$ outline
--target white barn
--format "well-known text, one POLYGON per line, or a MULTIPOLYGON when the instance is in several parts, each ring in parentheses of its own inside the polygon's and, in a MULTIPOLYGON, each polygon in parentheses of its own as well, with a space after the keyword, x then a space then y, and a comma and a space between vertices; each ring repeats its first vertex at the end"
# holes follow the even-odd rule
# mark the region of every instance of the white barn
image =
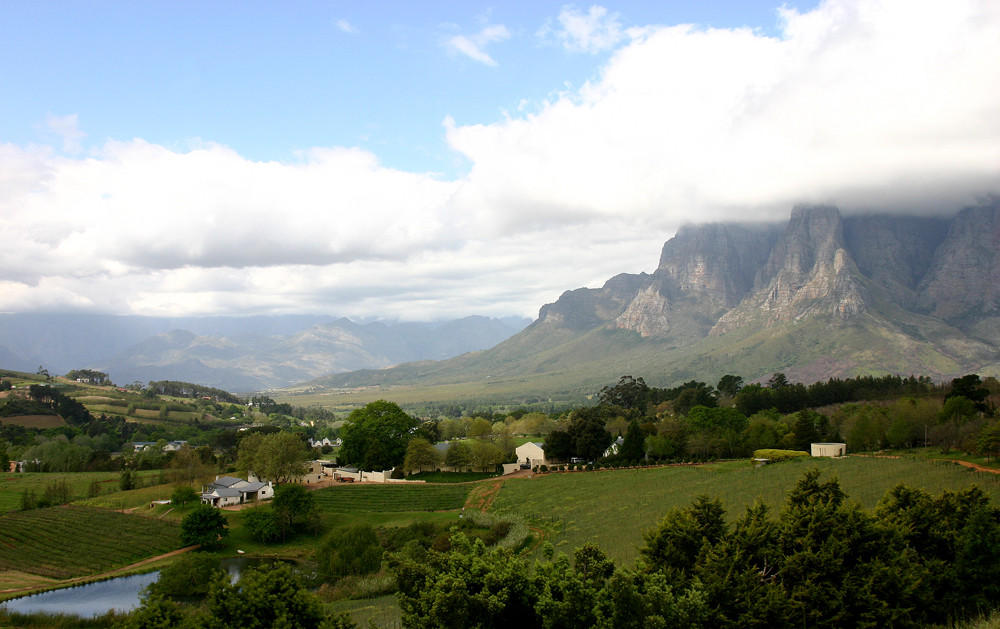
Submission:
POLYGON ((515 452, 519 463, 528 467, 532 467, 544 465, 548 465, 545 455, 544 444, 540 442, 528 442, 516 448, 515 452))

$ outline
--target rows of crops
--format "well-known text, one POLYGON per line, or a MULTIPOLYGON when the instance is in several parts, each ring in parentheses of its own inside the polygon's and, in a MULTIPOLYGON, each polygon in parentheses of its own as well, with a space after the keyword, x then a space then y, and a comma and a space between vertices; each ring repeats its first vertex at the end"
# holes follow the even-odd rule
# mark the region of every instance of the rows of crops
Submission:
POLYGON ((370 484, 348 485, 318 489, 314 494, 316 502, 322 511, 341 513, 400 512, 440 511, 458 509, 462 507, 470 490, 470 485, 443 484, 370 484))
POLYGON ((587 542, 595 542, 621 565, 628 565, 637 558, 644 532, 654 527, 670 508, 689 506, 696 496, 703 494, 720 498, 730 520, 739 516, 757 499, 771 506, 774 513, 781 509, 788 492, 808 469, 819 468, 823 480, 836 476, 849 498, 869 508, 874 506, 887 490, 900 483, 938 495, 945 489, 959 489, 976 483, 1000 504, 1000 484, 996 475, 978 474, 960 466, 923 460, 849 457, 843 460, 817 459, 785 462, 756 469, 742 462, 703 467, 678 467, 600 472, 552 474, 531 479, 514 479, 507 481, 493 506, 493 510, 514 512, 549 529, 550 539, 558 549, 568 553, 587 542))
POLYGON ((177 549, 180 545, 179 536, 180 528, 176 522, 163 521, 99 509, 73 506, 66 506, 11 513, 0 516, 0 570, 14 570, 59 579, 97 573, 130 564, 148 557, 177 549))

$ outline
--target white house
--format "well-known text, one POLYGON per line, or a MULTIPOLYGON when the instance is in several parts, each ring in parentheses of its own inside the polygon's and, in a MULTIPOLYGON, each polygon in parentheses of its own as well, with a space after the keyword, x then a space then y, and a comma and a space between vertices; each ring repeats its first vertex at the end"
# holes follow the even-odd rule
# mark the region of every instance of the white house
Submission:
POLYGON ((187 440, 176 440, 170 442, 163 446, 162 451, 166 452, 171 451, 178 451, 184 448, 187 444, 187 440))
POLYGON ((617 454, 624 443, 624 439, 620 434, 613 443, 609 447, 604 453, 604 457, 609 457, 617 454))
POLYGON ((222 507, 253 502, 259 500, 270 500, 274 494, 273 483, 257 481, 251 482, 236 477, 220 476, 204 489, 201 498, 203 503, 218 507, 222 507))
POLYGON ((543 465, 548 465, 545 455, 544 444, 540 442, 526 442, 514 450, 519 463, 530 468, 543 465))

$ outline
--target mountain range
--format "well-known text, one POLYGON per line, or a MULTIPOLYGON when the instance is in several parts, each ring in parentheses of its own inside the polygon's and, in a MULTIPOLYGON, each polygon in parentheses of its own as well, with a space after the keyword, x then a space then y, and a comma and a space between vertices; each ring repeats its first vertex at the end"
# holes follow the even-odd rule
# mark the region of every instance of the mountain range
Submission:
POLYGON ((479 382, 482 391, 591 392, 625 374, 641 376, 649 383, 667 387, 693 378, 712 382, 728 372, 754 382, 780 370, 792 381, 810 382, 836 377, 886 373, 926 375, 940 381, 973 372, 1000 375, 1000 197, 988 197, 950 217, 887 215, 843 215, 835 206, 795 206, 786 224, 722 223, 684 226, 664 246, 654 273, 620 274, 600 287, 566 291, 555 303, 544 305, 533 324, 493 348, 441 362, 407 364, 377 372, 364 371, 331 376, 309 383, 315 389, 381 384, 435 387, 457 382, 479 382))
POLYGON ((256 391, 286 386, 323 375, 351 370, 386 367, 407 361, 446 358, 493 346, 526 326, 531 321, 515 317, 500 319, 477 316, 435 323, 356 323, 344 318, 301 315, 271 316, 167 318, 86 314, 0 314, 0 365, 10 369, 34 372, 40 365, 56 374, 87 367, 107 373, 115 383, 126 384, 134 381, 167 380, 187 381, 237 392, 256 391))

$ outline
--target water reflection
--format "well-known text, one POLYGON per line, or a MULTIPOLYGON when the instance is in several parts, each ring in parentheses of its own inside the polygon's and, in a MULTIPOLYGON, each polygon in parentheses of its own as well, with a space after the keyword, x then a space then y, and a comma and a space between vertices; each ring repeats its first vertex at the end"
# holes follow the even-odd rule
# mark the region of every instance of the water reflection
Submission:
POLYGON ((83 617, 92 617, 102 615, 112 609, 127 611, 136 608, 140 604, 139 591, 158 578, 158 572, 119 577, 118 578, 40 593, 7 601, 2 603, 9 611, 28 614, 36 612, 77 615, 83 617))
MULTIPOLYGON (((159 571, 142 574, 123 577, 45 592, 10 600, 0 604, 13 612, 28 614, 38 612, 76 615, 82 617, 93 617, 105 614, 112 609, 128 612, 141 604, 140 594, 142 589, 159 578, 159 571)), ((264 564, 269 566, 282 560, 254 558, 240 556, 220 559, 220 567, 227 572, 231 580, 235 582, 243 571, 249 568, 264 564)))

